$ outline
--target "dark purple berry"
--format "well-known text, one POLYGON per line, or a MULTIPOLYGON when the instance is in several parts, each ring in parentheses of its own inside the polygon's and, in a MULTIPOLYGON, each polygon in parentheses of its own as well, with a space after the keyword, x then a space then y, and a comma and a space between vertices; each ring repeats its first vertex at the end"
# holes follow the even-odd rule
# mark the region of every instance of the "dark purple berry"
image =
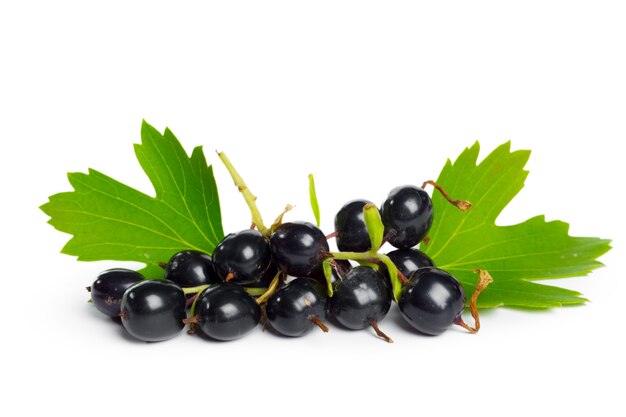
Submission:
POLYGON ((409 284, 402 289, 398 304, 401 313, 408 323, 420 332, 431 335, 437 335, 442 333, 451 326, 464 310, 466 297, 463 287, 453 276, 442 270, 434 268, 424 268, 416 271, 409 277, 409 284))
POLYGON ((203 333, 211 338, 224 341, 233 340, 241 337, 248 333, 260 322, 261 310, 256 300, 241 287, 230 283, 221 283, 209 287, 200 294, 195 307, 195 317, 193 321, 203 333))
POLYGON ((219 278, 214 268, 213 261, 210 255, 198 251, 189 250, 179 252, 172 256, 165 269, 165 278, 177 284, 182 287, 193 287, 211 284, 219 282, 219 278))
POLYGON ((216 271, 222 281, 243 285, 247 285, 260 280, 268 270, 272 261, 272 257, 269 242, 261 233, 256 230, 249 229, 227 235, 218 245, 213 252, 213 259, 216 271))
POLYGON ((384 282, 384 278, 379 272, 372 268, 364 266, 357 266, 350 271, 341 281, 337 283, 330 304, 330 311, 340 324, 350 329, 358 330, 374 325, 385 317, 391 306, 391 291, 384 282))
POLYGON ((127 289, 122 298, 120 315, 123 325, 130 335, 138 339, 149 342, 155 342, 169 339, 177 335, 184 327, 183 321, 186 316, 186 298, 182 289, 174 283, 169 281, 143 280, 127 289))
POLYGON ((307 277, 315 275, 319 275, 322 269, 322 262, 324 258, 324 254, 330 250, 325 236, 321 230, 313 224, 306 222, 292 222, 285 223, 278 227, 270 240, 271 248, 274 259, 282 271, 289 275, 297 277, 307 277))
POLYGON ((283 335, 296 337, 301 336, 317 325, 325 331, 329 330, 324 324, 328 303, 326 288, 317 281, 311 278, 296 278, 270 296, 266 306, 266 313, 268 321, 275 330, 283 335))
POLYGON ((120 306, 124 293, 129 287, 138 282, 144 280, 144 277, 139 273, 135 271, 127 269, 118 268, 116 269, 110 269, 100 273, 92 285, 88 288, 91 294, 91 298, 93 303, 99 311, 113 318, 118 318, 120 313, 120 306))
POLYGON ((416 245, 425 237, 433 222, 433 208, 431 199, 427 192, 421 188, 416 186, 409 185, 395 188, 391 191, 381 207, 381 215, 382 221, 385 227, 385 235, 390 244, 399 249, 410 248, 416 245))
POLYGON ((340 251, 349 252, 364 252, 371 249, 371 244, 370 239, 364 218, 363 209, 366 204, 374 204, 367 200, 354 200, 345 204, 338 212, 335 217, 336 244, 340 251))

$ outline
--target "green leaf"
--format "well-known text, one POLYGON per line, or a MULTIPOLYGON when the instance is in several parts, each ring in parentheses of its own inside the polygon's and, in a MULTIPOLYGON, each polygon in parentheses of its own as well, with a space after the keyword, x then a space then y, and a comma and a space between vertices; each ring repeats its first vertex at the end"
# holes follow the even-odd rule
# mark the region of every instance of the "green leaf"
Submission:
POLYGON ((477 165, 479 145, 477 141, 471 148, 466 148, 454 163, 448 160, 437 181, 451 196, 471 201, 474 207, 464 214, 449 203, 437 192, 433 196, 435 219, 429 234, 429 243, 421 245, 421 249, 434 259, 437 266, 453 274, 463 285, 468 295, 473 292, 476 281, 475 268, 490 271, 494 281, 479 298, 478 307, 513 306, 531 308, 547 308, 568 305, 581 304, 587 301, 579 292, 536 283, 531 281, 580 276, 585 275, 603 264, 595 260, 610 249, 609 240, 589 237, 572 237, 568 235, 569 224, 559 221, 546 222, 543 216, 534 217, 517 225, 505 226, 495 226, 496 219, 503 209, 520 191, 528 174, 524 167, 530 155, 529 151, 510 151, 510 141, 500 146, 477 165))
POLYGON ((221 219, 218 193, 211 166, 207 165, 202 149, 198 147, 188 156, 169 128, 162 134, 144 121, 141 130, 142 143, 134 145, 136 156, 155 189, 155 197, 147 195, 92 169, 86 173, 69 173, 68 178, 75 191, 54 194, 41 208, 50 218, 49 223, 58 230, 74 235, 62 249, 62 253, 75 256, 82 261, 110 260, 143 262, 147 265, 141 272, 149 278, 162 277, 163 271, 158 266, 158 262, 167 262, 175 252, 186 249, 193 249, 210 253, 224 236, 221 219))
POLYGON ((317 198, 315 185, 314 178, 313 174, 309 174, 308 179, 309 177, 309 190, 310 202, 311 206, 316 222, 317 227, 320 227, 320 210, 317 198))
POLYGON ((384 235, 384 226, 381 219, 380 213, 378 209, 374 204, 368 203, 363 207, 364 221, 370 238, 371 250, 375 252, 380 248, 384 235))

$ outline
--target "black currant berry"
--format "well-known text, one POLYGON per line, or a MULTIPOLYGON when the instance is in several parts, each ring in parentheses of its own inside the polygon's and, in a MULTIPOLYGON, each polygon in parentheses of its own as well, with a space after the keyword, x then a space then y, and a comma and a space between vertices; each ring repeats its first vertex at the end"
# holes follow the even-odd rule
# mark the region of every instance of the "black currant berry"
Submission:
POLYGON ((213 253, 213 259, 216 271, 221 280, 225 282, 230 282, 242 285, 250 284, 261 279, 269 268, 272 260, 272 256, 268 240, 257 230, 248 229, 237 233, 232 233, 228 235, 218 244, 213 253))
POLYGON ((118 318, 120 313, 120 306, 123 294, 129 287, 138 282, 143 280, 144 278, 141 274, 135 271, 127 269, 118 268, 116 269, 110 269, 102 272, 88 289, 91 294, 91 298, 93 303, 99 311, 113 318, 118 318))
POLYGON ((335 217, 336 244, 339 250, 345 252, 364 252, 371 249, 371 244, 370 239, 364 218, 363 208, 367 204, 374 204, 366 200, 354 200, 345 204, 338 212, 335 217))
POLYGON ((230 283, 221 283, 209 287, 200 294, 196 303, 194 317, 185 321, 189 323, 195 323, 204 334, 214 339, 225 341, 236 339, 243 336, 249 332, 260 322, 261 310, 256 300, 241 287, 230 283))
POLYGON ((166 340, 178 334, 184 327, 183 320, 186 316, 186 298, 182 289, 174 283, 169 281, 144 280, 128 288, 122 298, 120 315, 124 328, 134 337, 147 342, 154 342, 166 340))
POLYGON ((270 296, 266 306, 266 313, 268 321, 275 330, 283 335, 296 337, 303 335, 316 325, 326 332, 328 329, 323 323, 326 317, 328 302, 326 288, 317 281, 311 278, 296 278, 270 296))
POLYGON ((409 284, 403 288, 398 303, 401 314, 411 326, 423 333, 431 335, 437 335, 442 333, 452 325, 461 315, 465 306, 465 292, 460 283, 450 274, 442 270, 434 268, 423 268, 414 272, 409 279, 409 284))
POLYGON ((433 208, 431 199, 427 192, 421 188, 416 186, 409 185, 395 188, 391 191, 381 207, 381 215, 382 221, 385 227, 385 235, 390 244, 399 249, 410 248, 416 245, 425 237, 431 226, 433 221, 433 208))
POLYGON ((340 324, 350 329, 358 330, 371 326, 375 329, 378 335, 389 341, 392 341, 378 329, 377 323, 385 317, 391 306, 391 292, 385 283, 382 274, 372 268, 364 266, 357 266, 345 275, 341 281, 336 284, 334 293, 330 300, 330 311, 340 324))
MULTIPOLYGON (((417 249, 398 249, 387 254, 387 255, 395 265, 399 271, 407 278, 414 272, 419 269, 429 267, 434 267, 435 265, 433 261, 424 253, 417 249)), ((381 270, 386 277, 388 277, 388 272, 386 268, 381 268, 381 270)))
POLYGON ((215 270, 211 256, 205 253, 191 250, 179 252, 172 256, 165 268, 165 279, 172 281, 182 287, 193 287, 211 284, 219 282, 219 278, 215 270))
POLYGON ((275 261, 281 270, 289 275, 300 277, 308 277, 314 275, 318 275, 322 269, 322 262, 324 258, 324 253, 329 251, 329 247, 325 236, 321 230, 311 223, 305 222, 291 222, 280 225, 271 237, 270 241, 272 253, 275 261))

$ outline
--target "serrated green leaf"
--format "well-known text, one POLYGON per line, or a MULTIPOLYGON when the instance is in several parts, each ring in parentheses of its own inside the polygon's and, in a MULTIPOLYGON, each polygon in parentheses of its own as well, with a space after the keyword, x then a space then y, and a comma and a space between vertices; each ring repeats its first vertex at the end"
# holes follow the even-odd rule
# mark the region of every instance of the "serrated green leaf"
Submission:
POLYGON ((75 256, 82 261, 111 260, 143 262, 147 265, 141 272, 149 278, 163 276, 158 263, 168 261, 172 254, 180 250, 193 249, 211 253, 224 235, 222 226, 218 194, 211 166, 207 166, 205 157, 200 147, 195 148, 190 158, 186 153, 180 143, 168 128, 163 135, 144 121, 141 130, 142 143, 134 145, 136 156, 155 189, 155 197, 147 195, 92 169, 86 173, 69 173, 68 178, 74 190, 53 195, 41 208, 50 218, 49 223, 58 230, 74 235, 62 249, 62 253, 75 256))
POLYGON ((435 219, 429 234, 428 244, 420 246, 435 262, 437 266, 452 273, 463 285, 468 295, 473 292, 476 280, 475 269, 488 270, 495 280, 479 298, 478 307, 514 306, 519 307, 546 308, 585 303, 585 299, 578 292, 536 283, 530 281, 580 276, 585 275, 601 265, 596 259, 610 249, 609 240, 585 237, 572 237, 568 235, 569 224, 559 221, 546 222, 543 216, 538 216, 516 225, 506 226, 495 226, 496 219, 503 209, 520 191, 528 174, 524 167, 530 155, 529 151, 510 151, 510 141, 500 146, 477 165, 479 145, 477 141, 471 148, 466 148, 453 164, 449 159, 436 182, 452 196, 472 201, 474 207, 464 214, 450 204, 438 193, 434 192, 433 201, 435 219))
POLYGON ((309 177, 309 190, 310 202, 311 206, 316 222, 317 227, 320 227, 320 210, 316 192, 314 178, 313 174, 309 174, 308 179, 309 177))

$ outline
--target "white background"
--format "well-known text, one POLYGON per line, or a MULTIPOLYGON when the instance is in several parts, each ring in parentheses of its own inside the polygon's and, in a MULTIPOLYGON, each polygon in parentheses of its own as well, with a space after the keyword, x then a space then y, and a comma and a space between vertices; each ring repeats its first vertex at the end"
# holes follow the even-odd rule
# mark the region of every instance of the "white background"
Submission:
POLYGON ((0 2, 0 67, 2 294, 1 415, 29 415, 57 410, 67 415, 284 415, 479 415, 623 415, 624 347, 624 186, 624 153, 620 150, 626 137, 626 12, 622 2, 594 1, 351 2, 331 1, 128 2, 0 2), (133 156, 142 117, 160 129, 169 126, 187 149, 203 144, 219 183, 225 229, 233 232, 250 224, 246 208, 212 150, 226 150, 252 189, 268 221, 288 202, 298 206, 288 219, 313 219, 308 206, 307 173, 315 172, 325 231, 331 231, 334 213, 347 200, 360 197, 380 202, 393 186, 435 178, 447 158, 480 139, 483 153, 510 139, 514 149, 533 149, 526 187, 500 217, 499 224, 515 223, 537 214, 570 222, 572 235, 612 238, 614 249, 601 259, 607 266, 586 277, 552 282, 584 293, 592 302, 582 307, 533 312, 506 309, 484 312, 482 332, 474 336, 455 328, 438 337, 419 336, 402 328, 395 308, 381 325, 397 342, 387 345, 367 331, 351 332, 333 327, 328 335, 317 331, 298 339, 284 339, 260 331, 233 343, 214 343, 183 335, 162 344, 136 343, 87 304, 85 288, 100 270, 119 264, 110 262, 80 263, 58 252, 69 237, 52 229, 38 208, 53 193, 70 190, 64 173, 95 168, 148 193, 152 189, 133 156))

